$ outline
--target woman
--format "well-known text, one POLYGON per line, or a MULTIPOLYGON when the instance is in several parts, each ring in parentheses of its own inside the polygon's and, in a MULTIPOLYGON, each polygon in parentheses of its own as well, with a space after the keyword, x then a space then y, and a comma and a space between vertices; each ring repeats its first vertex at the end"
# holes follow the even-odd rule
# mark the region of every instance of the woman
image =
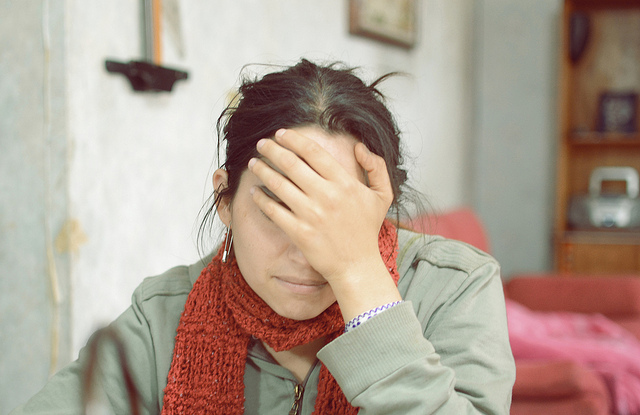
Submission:
MULTIPOLYGON (((515 371, 509 344, 498 264, 491 257, 461 243, 396 229, 385 217, 400 211, 406 174, 400 167, 399 132, 376 86, 381 79, 367 86, 350 70, 335 65, 320 66, 303 59, 297 65, 256 80, 244 80, 237 105, 226 109, 218 123, 219 136, 226 141, 226 163, 213 174, 215 198, 201 229, 204 233, 215 212, 227 228, 225 240, 214 257, 188 267, 176 267, 163 275, 145 280, 135 292, 132 306, 112 324, 124 344, 133 382, 138 386, 141 413, 291 414, 451 414, 474 413, 508 414, 515 371)), ((54 377, 43 391, 15 413, 80 412, 81 370, 90 352, 82 350, 79 359, 54 377)), ((121 378, 116 349, 104 349, 100 385, 116 413, 129 412, 127 385, 121 378)))

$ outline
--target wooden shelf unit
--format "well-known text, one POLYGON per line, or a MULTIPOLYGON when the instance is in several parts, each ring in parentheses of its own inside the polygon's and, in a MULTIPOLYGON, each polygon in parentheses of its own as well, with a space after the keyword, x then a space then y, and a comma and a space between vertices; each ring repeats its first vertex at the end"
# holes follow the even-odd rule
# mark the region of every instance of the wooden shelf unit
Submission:
POLYGON ((566 139, 571 146, 590 146, 613 147, 635 147, 640 148, 640 134, 630 134, 616 133, 618 134, 608 133, 590 132, 588 133, 570 133, 566 139))
MULTIPOLYGON (((633 132, 598 132, 598 110, 600 95, 604 92, 632 92, 640 94, 640 0, 565 0, 561 23, 562 31, 559 83, 559 112, 558 149, 554 235, 555 266, 558 271, 588 274, 640 273, 640 230, 571 229, 568 222, 568 211, 571 198, 588 193, 589 177, 594 168, 604 166, 630 166, 640 171, 640 126, 633 132), (589 17, 589 36, 583 52, 575 62, 570 59, 570 27, 571 15, 576 12, 589 17)), ((606 192, 625 193, 624 183, 606 182, 604 188, 606 192)), ((635 121, 640 121, 640 98, 635 121)))

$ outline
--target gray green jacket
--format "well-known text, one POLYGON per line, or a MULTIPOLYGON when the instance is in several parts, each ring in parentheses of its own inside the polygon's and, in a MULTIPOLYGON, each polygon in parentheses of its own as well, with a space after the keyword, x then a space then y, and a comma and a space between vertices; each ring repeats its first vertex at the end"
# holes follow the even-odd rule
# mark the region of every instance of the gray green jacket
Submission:
MULTIPOLYGON (((515 375, 515 367, 509 344, 503 293, 498 264, 492 257, 460 242, 399 230, 400 251, 398 261, 400 277, 398 288, 405 302, 385 311, 326 345, 318 354, 318 359, 328 367, 352 405, 360 408, 360 414, 508 414, 515 375)), ((188 295, 205 263, 200 263, 174 268, 159 276, 145 279, 133 294, 132 304, 112 325, 122 334, 134 378, 142 397, 142 414, 159 414, 171 362, 177 326, 188 295)), ((295 377, 274 361, 259 341, 252 341, 245 371, 245 414, 288 414, 294 401, 295 377)), ((80 353, 79 359, 57 373, 38 394, 11 414, 83 414, 80 402, 82 387, 82 368, 88 353, 85 347, 80 353)), ((128 400, 114 348, 106 347, 102 352, 100 386, 114 414, 129 414, 128 400)), ((305 380, 300 414, 312 414, 315 401, 320 365, 319 361, 305 380)))

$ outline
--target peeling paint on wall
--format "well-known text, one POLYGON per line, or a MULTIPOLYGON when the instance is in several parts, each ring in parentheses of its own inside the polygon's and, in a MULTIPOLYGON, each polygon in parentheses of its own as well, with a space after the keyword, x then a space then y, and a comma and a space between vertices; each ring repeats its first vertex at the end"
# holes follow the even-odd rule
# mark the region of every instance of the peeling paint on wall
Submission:
POLYGON ((76 219, 71 218, 66 221, 55 239, 55 244, 56 250, 60 253, 77 253, 80 247, 88 241, 88 238, 79 221, 76 219))

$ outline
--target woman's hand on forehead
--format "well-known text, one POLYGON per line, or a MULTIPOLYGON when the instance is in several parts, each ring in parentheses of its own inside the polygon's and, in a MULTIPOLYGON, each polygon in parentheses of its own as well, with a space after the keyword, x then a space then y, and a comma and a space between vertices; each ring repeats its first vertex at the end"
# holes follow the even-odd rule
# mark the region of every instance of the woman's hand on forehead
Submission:
MULTIPOLYGON (((316 126, 298 129, 280 130, 276 133, 274 140, 264 139, 258 142, 257 148, 262 157, 252 159, 249 163, 249 169, 279 201, 271 197, 258 187, 252 187, 253 200, 270 219, 285 232, 303 254, 311 266, 330 283, 346 319, 350 314, 341 301, 341 293, 349 297, 352 291, 360 291, 363 287, 356 286, 364 284, 370 288, 376 276, 388 279, 397 293, 380 255, 378 245, 378 233, 393 199, 393 194, 385 162, 382 158, 370 152, 364 145, 348 135, 330 135, 316 126), (369 186, 364 183, 363 168, 368 178, 369 186)), ((368 309, 358 310, 369 305, 354 305, 355 315, 368 309)), ((351 298, 345 298, 351 305, 351 298)), ((372 293, 371 298, 378 298, 372 293)))

